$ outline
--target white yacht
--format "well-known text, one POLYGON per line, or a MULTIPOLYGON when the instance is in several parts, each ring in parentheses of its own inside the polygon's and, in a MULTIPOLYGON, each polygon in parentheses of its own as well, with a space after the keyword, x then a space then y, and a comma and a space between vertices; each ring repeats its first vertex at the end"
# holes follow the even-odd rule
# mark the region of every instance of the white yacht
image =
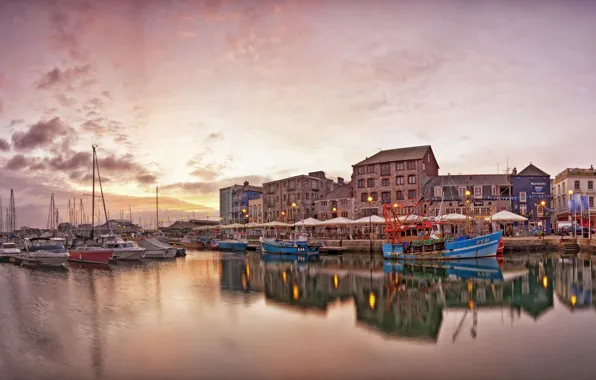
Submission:
POLYGON ((0 262, 7 261, 11 258, 9 257, 14 257, 17 255, 21 253, 21 251, 14 242, 4 242, 0 247, 0 262))
POLYGON ((33 238, 25 240, 25 246, 23 251, 12 259, 23 264, 50 266, 62 266, 68 259, 69 255, 63 244, 58 240, 47 238, 33 238))
POLYGON ((141 260, 146 250, 146 249, 139 246, 135 241, 129 241, 125 240, 118 236, 114 235, 102 235, 97 241, 105 248, 109 249, 113 251, 112 258, 115 260, 126 260, 124 261, 141 260))
POLYGON ((139 246, 146 249, 146 251, 143 256, 143 258, 152 259, 162 259, 175 258, 177 250, 172 246, 157 239, 158 238, 150 237, 148 238, 143 238, 138 242, 139 246))

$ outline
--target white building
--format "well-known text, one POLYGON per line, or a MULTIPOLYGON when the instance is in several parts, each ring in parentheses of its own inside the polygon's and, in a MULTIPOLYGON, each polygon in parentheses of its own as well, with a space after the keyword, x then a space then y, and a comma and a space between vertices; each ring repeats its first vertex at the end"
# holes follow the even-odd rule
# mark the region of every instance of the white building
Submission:
POLYGON ((584 196, 588 196, 589 204, 589 210, 583 210, 583 216, 581 212, 576 214, 576 220, 579 222, 583 221, 585 227, 590 219, 590 226, 596 225, 596 209, 594 206, 594 199, 596 196, 595 186, 596 180, 596 171, 592 165, 589 169, 571 168, 566 169, 557 175, 552 183, 552 192, 551 207, 553 211, 554 221, 571 221, 573 216, 569 211, 568 203, 570 195, 577 194, 584 196))

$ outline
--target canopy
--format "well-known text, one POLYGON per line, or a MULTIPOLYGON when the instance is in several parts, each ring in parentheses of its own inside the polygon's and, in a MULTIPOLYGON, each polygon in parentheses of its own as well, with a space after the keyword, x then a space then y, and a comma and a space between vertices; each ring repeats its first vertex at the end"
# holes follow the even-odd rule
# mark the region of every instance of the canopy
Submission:
POLYGON ((281 222, 275 221, 271 221, 273 222, 269 222, 262 225, 265 227, 292 227, 292 224, 289 224, 281 222))
POLYGON ((527 221, 528 219, 524 217, 505 210, 506 211, 501 211, 492 215, 492 217, 489 217, 485 218, 485 221, 500 222, 520 222, 527 221))
POLYGON ((377 215, 372 215, 355 220, 351 223, 356 224, 358 224, 363 225, 372 223, 373 224, 382 224, 386 223, 384 218, 377 215))
POLYGON ((320 225, 323 226, 335 226, 350 225, 355 224, 353 220, 342 217, 339 217, 335 218, 323 221, 320 225))
POLYGON ((262 224, 256 223, 249 223, 244 226, 247 228, 258 228, 263 226, 262 224))
POLYGON ((220 228, 225 229, 236 229, 245 228, 245 225, 236 223, 228 225, 225 225, 220 228))
POLYGON ((451 213, 453 214, 447 214, 440 217, 440 220, 446 222, 454 222, 456 223, 461 222, 465 222, 467 218, 465 215, 460 214, 456 213, 451 213))
POLYGON ((297 226, 303 226, 307 227, 316 226, 322 223, 323 222, 313 218, 307 218, 295 223, 294 225, 297 226))
POLYGON ((405 216, 401 216, 397 219, 401 222, 409 222, 422 221, 427 219, 429 218, 417 215, 410 214, 412 215, 405 216))
POLYGON ((219 225, 204 225, 206 226, 201 226, 193 228, 193 231, 198 231, 207 230, 216 229, 222 227, 219 225))

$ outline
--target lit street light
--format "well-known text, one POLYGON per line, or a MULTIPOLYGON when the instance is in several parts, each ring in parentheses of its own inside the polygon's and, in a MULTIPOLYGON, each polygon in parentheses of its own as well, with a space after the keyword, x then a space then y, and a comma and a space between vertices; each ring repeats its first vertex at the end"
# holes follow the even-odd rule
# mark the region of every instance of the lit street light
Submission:
POLYGON ((372 244, 372 211, 371 206, 373 199, 371 196, 368 196, 367 200, 369 204, 369 252, 372 258, 373 251, 372 244))

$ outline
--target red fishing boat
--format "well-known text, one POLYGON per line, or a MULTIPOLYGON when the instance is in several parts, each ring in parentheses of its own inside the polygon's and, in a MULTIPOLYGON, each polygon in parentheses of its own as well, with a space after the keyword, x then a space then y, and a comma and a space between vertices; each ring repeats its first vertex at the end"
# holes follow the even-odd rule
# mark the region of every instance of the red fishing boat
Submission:
MULTIPOLYGON (((113 250, 104 248, 97 245, 94 241, 94 217, 92 217, 90 239, 82 245, 75 247, 69 251, 69 261, 97 264, 109 264, 110 259, 112 258, 113 250)), ((101 178, 99 174, 99 167, 97 162, 96 147, 95 145, 92 146, 93 154, 93 179, 92 202, 92 216, 95 216, 95 178, 96 168, 98 177, 106 219, 106 224, 109 226, 105 204, 105 200, 103 197, 103 192, 101 184, 101 178)))

